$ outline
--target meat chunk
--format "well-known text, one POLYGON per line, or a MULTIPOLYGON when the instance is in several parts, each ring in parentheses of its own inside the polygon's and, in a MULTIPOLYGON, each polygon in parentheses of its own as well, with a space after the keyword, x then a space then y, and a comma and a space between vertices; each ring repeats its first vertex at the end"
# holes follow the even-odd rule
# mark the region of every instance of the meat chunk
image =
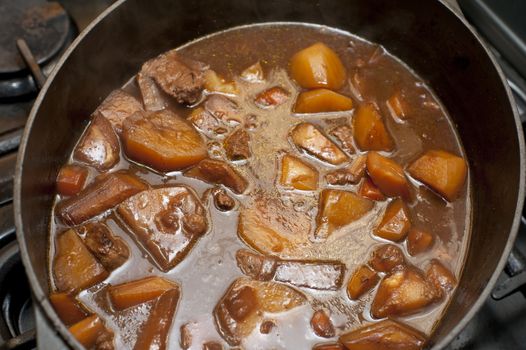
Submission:
POLYGON ((409 254, 413 256, 417 255, 426 251, 430 249, 433 244, 434 240, 433 235, 429 232, 414 228, 411 228, 407 236, 407 249, 409 254))
POLYGON ((392 138, 385 126, 377 109, 371 103, 360 105, 354 118, 353 125, 354 139, 361 150, 376 151, 391 151, 394 147, 394 143, 392 138))
POLYGON ((212 341, 208 341, 203 344, 202 350, 222 350, 223 348, 221 344, 217 342, 212 341))
POLYGON ((371 257, 369 261, 369 265, 374 269, 379 272, 389 272, 398 266, 405 264, 405 259, 404 254, 400 248, 394 245, 390 244, 386 244, 378 247, 372 252, 371 257))
POLYGON ((383 156, 375 152, 369 152, 367 156, 367 171, 374 184, 378 187, 383 194, 390 197, 396 197, 400 196, 404 198, 409 198, 409 184, 404 174, 402 167, 392 159, 383 156))
POLYGON ((439 150, 430 150, 410 165, 408 169, 409 173, 416 179, 422 182, 428 186, 450 202, 456 199, 465 182, 467 175, 467 166, 464 159, 445 151, 439 150))
POLYGON ((394 320, 388 319, 354 330, 341 336, 339 340, 347 350, 377 350, 381 349, 390 350, 419 350, 423 349, 426 339, 425 335, 418 331, 408 326, 394 320))
POLYGON ((318 172, 315 168, 296 157, 287 154, 282 157, 281 164, 281 174, 279 182, 282 186, 299 190, 312 191, 317 189, 319 176, 318 172))
POLYGON ((136 77, 136 80, 140 90, 145 110, 148 111, 159 111, 165 109, 167 106, 167 102, 164 97, 163 93, 155 82, 154 79, 148 76, 141 72, 139 72, 136 77))
POLYGON ((263 334, 269 334, 276 326, 276 324, 271 320, 266 320, 262 322, 260 326, 260 333, 263 334))
POLYGON ((52 267, 54 282, 58 291, 77 291, 85 289, 94 285, 102 281, 108 277, 108 272, 86 247, 76 232, 72 228, 56 237, 55 255, 52 267))
POLYGON ((235 207, 236 203, 234 199, 227 194, 225 190, 221 189, 216 189, 213 194, 215 207, 222 211, 229 211, 233 209, 235 207))
POLYGON ((208 229, 208 221, 205 210, 196 195, 189 188, 182 186, 167 186, 142 192, 130 198, 119 205, 117 212, 126 224, 132 234, 162 271, 167 272, 177 265, 189 252, 199 239, 208 229))
POLYGON ((207 151, 205 143, 197 131, 185 120, 168 110, 146 113, 137 113, 126 119, 123 128, 122 136, 125 152, 129 158, 159 171, 166 172, 181 170, 197 163, 207 156, 207 151))
POLYGON ((116 172, 101 177, 87 187, 77 195, 64 200, 57 205, 56 211, 59 218, 67 225, 77 225, 100 214, 110 209, 131 196, 146 189, 148 186, 136 177, 125 172, 116 172))
POLYGON ((343 163, 347 160, 347 156, 329 139, 315 126, 310 123, 300 123, 293 128, 290 133, 293 142, 298 148, 302 149, 320 159, 321 160, 334 165, 338 165, 343 163))
POLYGON ((255 103, 258 107, 263 108, 274 108, 285 103, 290 97, 290 93, 282 87, 276 86, 271 88, 270 88, 261 92, 257 95, 255 99, 255 103))
POLYGON ((330 338, 335 336, 335 329, 333 325, 329 316, 325 311, 321 310, 317 310, 313 315, 310 322, 312 328, 315 334, 320 337, 326 338, 330 338))
POLYGON ((235 194, 241 194, 248 188, 248 182, 232 167, 223 161, 211 159, 204 159, 195 166, 183 173, 185 176, 195 178, 211 184, 223 185, 231 189, 235 194))
POLYGON ((388 205, 381 221, 374 231, 375 235, 396 242, 403 240, 405 238, 411 227, 411 223, 409 217, 409 210, 405 203, 399 198, 397 198, 388 205))
POLYGON ((183 324, 180 328, 180 345, 183 350, 187 350, 192 346, 192 342, 193 338, 192 334, 195 330, 197 326, 197 323, 193 322, 183 324))
POLYGON ((174 289, 179 291, 179 286, 174 282, 161 277, 147 277, 142 279, 108 287, 109 298, 115 310, 122 310, 157 298, 166 292, 174 289))
POLYGON ((309 240, 308 236, 311 228, 311 220, 309 216, 304 213, 297 212, 292 208, 285 205, 277 198, 268 197, 263 195, 256 197, 252 203, 241 208, 239 219, 238 230, 239 238, 249 246, 261 253, 271 255, 286 256, 290 256, 296 247, 308 244, 309 240))
POLYGON ((337 139, 340 144, 341 148, 346 152, 352 155, 355 151, 353 144, 353 139, 352 130, 350 126, 346 124, 343 125, 340 125, 336 127, 329 132, 330 135, 337 139))
POLYGON ((232 122, 239 123, 243 121, 242 115, 242 111, 239 107, 236 102, 222 95, 214 94, 207 98, 204 104, 204 108, 216 118, 224 123, 228 123, 232 122))
POLYGON ((227 137, 224 142, 224 147, 226 154, 229 159, 233 161, 240 160, 244 160, 249 158, 251 154, 249 146, 250 137, 248 133, 245 129, 240 127, 235 130, 227 137))
POLYGON ((334 185, 340 185, 355 184, 359 182, 365 173, 367 156, 361 155, 354 159, 351 164, 347 167, 326 173, 325 179, 329 184, 334 185))
POLYGON ((125 263, 129 256, 129 249, 125 242, 120 238, 115 236, 105 224, 101 223, 88 223, 78 229, 80 234, 84 237, 84 242, 86 246, 90 251, 101 263, 108 271, 111 271, 125 263))
POLYGON ((298 96, 294 108, 294 113, 321 113, 326 112, 347 111, 352 109, 353 103, 351 99, 346 96, 327 89, 317 89, 301 92, 298 96))
POLYGON ((351 277, 348 283, 347 288, 347 294, 351 300, 355 300, 371 289, 377 284, 380 279, 377 273, 367 266, 363 265, 357 269, 351 277))
POLYGON ((406 266, 398 268, 387 274, 381 282, 371 307, 371 312, 374 318, 382 318, 392 316, 400 316, 413 314, 420 311, 440 298, 439 292, 431 283, 426 280, 421 271, 413 267, 406 266))
POLYGON ((358 196, 352 192, 333 189, 324 189, 320 196, 318 214, 316 218, 317 227, 315 235, 318 240, 326 239, 332 232, 353 222, 359 219, 373 208, 373 203, 367 199, 358 196))
POLYGON ((275 274, 277 266, 277 259, 270 257, 266 257, 262 255, 255 254, 247 250, 238 250, 236 253, 236 258, 237 264, 241 271, 246 275, 253 279, 263 281, 267 281, 272 280, 275 274))
POLYGON ((110 122, 117 134, 121 134, 123 121, 129 116, 137 112, 143 111, 143 107, 137 99, 128 93, 120 89, 118 89, 109 94, 93 114, 95 115, 99 114, 106 118, 110 122))
POLYGON ((80 140, 74 151, 74 159, 86 164, 92 166, 101 171, 107 170, 113 167, 120 159, 120 147, 118 138, 109 121, 100 114, 96 114, 80 140))
POLYGON ((89 315, 88 313, 82 305, 76 299, 73 295, 68 293, 63 292, 61 293, 54 293, 50 294, 49 299, 55 311, 65 325, 71 325, 80 321, 89 315))
POLYGON ((69 328, 70 333, 87 349, 106 350, 110 350, 114 349, 113 338, 114 336, 112 332, 106 328, 103 321, 96 315, 92 315, 76 323, 69 328))
POLYGON ((262 321, 265 313, 282 313, 302 305, 306 303, 306 297, 301 293, 291 288, 284 285, 272 282, 267 282, 255 281, 244 278, 239 278, 232 284, 217 304, 214 310, 215 321, 220 333, 227 342, 232 346, 239 345, 242 339, 250 334, 258 323, 262 321))
POLYGON ((164 92, 174 97, 178 103, 192 104, 198 101, 204 86, 204 73, 207 67, 204 63, 181 57, 175 50, 170 50, 144 63, 141 70, 141 73, 155 80, 164 92))
POLYGON ((456 279, 452 272, 436 259, 433 259, 430 263, 427 269, 426 274, 427 279, 433 284, 441 296, 446 293, 450 293, 455 287, 457 283, 456 279))
POLYGON ((76 165, 68 165, 63 166, 59 171, 56 182, 57 193, 61 195, 67 196, 71 196, 76 194, 82 190, 85 184, 88 174, 88 169, 84 167, 76 165))
POLYGON ((164 293, 157 299, 150 312, 150 314, 146 322, 141 329, 138 334, 137 340, 134 346, 133 350, 148 350, 152 349, 165 350, 167 346, 168 333, 170 329, 177 307, 178 301, 180 296, 179 289, 170 289, 164 293))

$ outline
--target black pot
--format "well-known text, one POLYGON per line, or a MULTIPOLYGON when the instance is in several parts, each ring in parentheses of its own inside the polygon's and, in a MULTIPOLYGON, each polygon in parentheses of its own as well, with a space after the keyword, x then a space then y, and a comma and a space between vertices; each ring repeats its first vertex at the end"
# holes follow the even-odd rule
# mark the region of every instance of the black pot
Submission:
POLYGON ((121 0, 110 8, 85 30, 68 50, 40 93, 29 118, 20 148, 15 178, 15 213, 17 232, 23 260, 36 301, 43 309, 50 323, 71 348, 81 348, 59 319, 48 301, 48 229, 57 170, 70 153, 90 114, 108 93, 128 80, 148 58, 200 36, 235 26, 259 22, 293 21, 318 23, 346 30, 380 44, 405 62, 430 84, 456 123, 469 160, 473 198, 472 235, 464 271, 450 306, 429 342, 430 347, 441 349, 453 339, 477 311, 488 296, 505 262, 515 238, 523 203, 525 166, 523 133, 511 95, 500 70, 488 50, 464 20, 439 1, 425 0, 385 1, 381 0, 311 1, 285 0, 227 0, 223 1, 205 0, 182 1, 162 0, 121 0))

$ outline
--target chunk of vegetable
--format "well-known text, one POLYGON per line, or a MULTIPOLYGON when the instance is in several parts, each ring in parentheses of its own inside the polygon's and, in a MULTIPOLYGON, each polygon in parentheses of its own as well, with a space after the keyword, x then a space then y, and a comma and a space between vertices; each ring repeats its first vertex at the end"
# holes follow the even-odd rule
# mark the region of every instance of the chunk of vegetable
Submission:
POLYGON ((338 147, 338 146, 325 136, 317 127, 310 123, 300 123, 293 128, 291 132, 291 137, 293 142, 297 147, 306 151, 323 161, 327 162, 334 165, 338 165, 343 163, 347 160, 347 156, 338 147))
POLYGON ((204 159, 193 167, 185 171, 183 174, 188 177, 196 178, 205 182, 213 184, 218 184, 223 185, 231 189, 234 193, 241 194, 248 188, 248 181, 240 175, 233 167, 223 161, 211 159, 204 159))
POLYGON ((425 184, 449 201, 455 200, 463 187, 467 174, 467 166, 465 160, 462 158, 442 150, 430 150, 423 155, 408 167, 408 171, 414 178, 425 184))
POLYGON ((67 196, 71 196, 76 194, 82 190, 86 181, 88 174, 88 170, 84 167, 76 165, 63 165, 59 171, 56 182, 57 193, 61 195, 67 196))
POLYGON ((234 95, 238 93, 238 89, 236 83, 233 81, 227 81, 222 77, 212 70, 207 70, 204 75, 205 82, 204 86, 208 91, 213 92, 218 92, 227 94, 234 95))
POLYGON ((76 299, 74 296, 68 293, 63 292, 61 293, 53 293, 49 295, 49 299, 54 309, 58 315, 65 325, 71 325, 80 321, 88 316, 88 312, 84 308, 76 299))
POLYGON ((321 192, 320 198, 318 214, 316 218, 317 227, 315 235, 317 239, 323 239, 328 237, 332 232, 357 220, 371 210, 373 206, 372 202, 353 193, 348 191, 330 189, 326 189, 321 192))
POLYGON ((147 277, 142 279, 111 286, 108 289, 108 294, 113 307, 117 310, 122 310, 155 299, 167 291, 173 289, 179 290, 179 286, 174 282, 161 277, 154 276, 156 277, 147 277))
POLYGON ((267 281, 271 280, 274 276, 276 271, 277 265, 277 259, 270 257, 266 257, 262 255, 255 254, 247 250, 238 250, 236 253, 236 258, 237 264, 241 271, 246 275, 253 279, 263 281, 267 281))
POLYGON ((290 93, 283 88, 279 86, 274 87, 270 88, 261 92, 257 95, 255 99, 255 103, 258 107, 263 108, 274 108, 287 102, 290 97, 290 93))
POLYGON ((366 177, 360 186, 359 190, 358 192, 360 196, 373 200, 378 201, 382 201, 386 199, 386 198, 380 190, 372 181, 370 177, 366 177))
POLYGON ((353 134, 352 129, 348 124, 344 124, 338 126, 331 130, 329 134, 337 139, 342 149, 349 154, 353 154, 355 151, 353 144, 353 134))
POLYGON ((397 198, 388 205, 381 221, 374 231, 375 235, 396 242, 403 240, 409 231, 411 224, 409 217, 409 210, 401 198, 397 198))
POLYGON ((371 289, 377 284, 380 279, 377 273, 367 266, 363 265, 356 270, 350 279, 347 286, 347 293, 350 299, 355 300, 371 289))
POLYGON ((134 196, 119 205, 117 212, 137 240, 162 271, 167 272, 178 264, 190 251, 200 238, 208 229, 208 221, 205 209, 193 191, 184 186, 173 185, 145 191, 134 196))
POLYGON ((196 322, 190 322, 183 324, 180 328, 180 344, 182 349, 184 350, 188 350, 192 345, 193 335, 192 337, 192 332, 196 330, 198 326, 196 322))
POLYGON ((125 242, 120 238, 115 236, 105 224, 101 223, 88 223, 78 229, 80 234, 84 236, 84 242, 86 246, 90 251, 101 263, 108 271, 113 270, 122 265, 129 258, 129 249, 125 242))
POLYGON ((411 228, 408 234, 407 239, 407 249, 409 254, 413 256, 417 255, 428 250, 433 245, 434 239, 432 234, 426 231, 420 230, 415 228, 411 228))
POLYGON ((139 332, 136 342, 133 349, 136 350, 148 350, 152 349, 165 350, 167 346, 168 333, 170 329, 177 307, 178 301, 180 296, 179 289, 170 289, 161 295, 156 301, 150 312, 148 319, 139 332))
POLYGON ((108 120, 100 114, 96 114, 81 138, 73 153, 74 159, 91 166, 101 171, 105 171, 113 167, 120 160, 120 145, 116 134, 112 126, 108 120))
POLYGON ((394 147, 394 143, 392 138, 385 126, 379 113, 372 104, 363 104, 358 109, 354 118, 353 124, 354 138, 356 143, 361 150, 382 151, 391 151, 394 147))
POLYGON ((100 214, 110 209, 131 196, 146 189, 148 186, 135 176, 125 172, 116 172, 101 177, 88 186, 77 195, 64 200, 58 203, 56 210, 58 216, 66 225, 77 225, 100 214))
POLYGON ((166 172, 184 169, 197 163, 207 156, 206 145, 197 131, 185 120, 168 110, 141 114, 137 113, 127 118, 124 123, 122 137, 126 155, 133 160, 151 167, 156 170, 166 172))
POLYGON ((102 281, 108 277, 108 272, 89 251, 75 231, 71 229, 56 236, 55 256, 53 260, 53 275, 56 288, 60 291, 76 291, 88 288, 102 281))
POLYGON ((242 339, 250 334, 254 329, 258 323, 262 321, 265 313, 282 313, 302 305, 306 303, 306 298, 302 293, 282 284, 271 282, 264 282, 256 281, 245 278, 238 278, 230 287, 219 301, 214 310, 215 321, 221 335, 231 346, 239 345, 242 339))
POLYGON ((392 316, 400 316, 413 314, 436 301, 440 296, 439 292, 423 275, 420 270, 410 266, 398 268, 387 274, 381 282, 371 306, 372 317, 381 318, 392 316))
POLYGON ((404 254, 400 248, 394 245, 390 244, 386 244, 378 247, 372 252, 371 257, 369 261, 369 265, 374 269, 379 272, 388 272, 392 271, 396 267, 405 264, 405 259, 404 254))
POLYGON ((120 134, 122 130, 122 124, 125 119, 136 112, 143 112, 143 107, 141 102, 131 95, 121 89, 117 89, 110 93, 98 107, 92 115, 100 114, 110 122, 117 134, 120 134))
POLYGON ((293 188, 298 190, 313 191, 317 189, 318 185, 318 171, 314 168, 296 157, 287 154, 282 157, 281 164, 281 169, 280 184, 285 187, 293 188))
POLYGON ((347 350, 419 350, 423 349, 426 339, 425 335, 415 329, 394 320, 388 319, 354 330, 341 336, 339 340, 344 345, 347 350))
POLYGON ((450 293, 454 289, 458 282, 452 272, 436 259, 433 259, 429 265, 426 272, 426 276, 428 280, 433 284, 441 296, 444 293, 450 293))
POLYGON ((241 78, 249 82, 255 83, 256 82, 260 82, 264 80, 264 73, 263 68, 260 62, 259 61, 244 70, 241 74, 241 78))
POLYGON ((208 341, 203 344, 203 346, 202 350, 222 350, 223 348, 221 344, 217 342, 212 341, 208 341))
POLYGON ((87 349, 89 349, 95 346, 97 342, 97 340, 103 333, 108 332, 104 325, 103 321, 96 315, 92 315, 76 323, 69 328, 70 333, 87 349))
POLYGON ((367 158, 367 171, 373 182, 385 196, 394 197, 400 196, 404 198, 409 198, 409 184, 400 165, 393 160, 385 157, 375 152, 369 152, 367 158))
POLYGON ((322 344, 318 344, 313 347, 312 350, 345 350, 345 349, 341 344, 337 343, 326 343, 322 344))
MULTIPOLYGON (((164 109, 167 107, 168 103, 167 99, 163 95, 163 93, 156 83, 152 77, 148 76, 142 72, 139 72, 136 76, 136 80, 143 100, 144 110, 151 112, 152 111, 159 111, 164 109)), ((122 132, 122 121, 121 123, 120 129, 122 132)))
POLYGON ((353 104, 351 98, 327 89, 314 89, 316 90, 305 91, 300 93, 297 98, 294 108, 294 113, 314 113, 331 112, 352 110, 353 104))
POLYGON ((298 52, 291 58, 290 65, 290 70, 292 78, 303 88, 326 88, 334 90, 340 89, 346 81, 346 70, 337 54, 331 49, 323 43, 316 43, 298 52))
POLYGON ((354 159, 351 164, 347 167, 326 173, 325 179, 329 184, 334 185, 341 185, 354 184, 358 183, 365 174, 367 156, 361 155, 354 159))
POLYGON ((243 128, 239 127, 226 137, 224 141, 224 147, 226 154, 229 159, 233 161, 240 160, 244 160, 249 158, 251 154, 249 146, 250 137, 247 131, 243 128))
POLYGON ((321 310, 317 310, 313 315, 310 322, 312 328, 315 334, 320 337, 326 338, 330 338, 335 336, 335 329, 332 323, 330 318, 325 311, 321 310))

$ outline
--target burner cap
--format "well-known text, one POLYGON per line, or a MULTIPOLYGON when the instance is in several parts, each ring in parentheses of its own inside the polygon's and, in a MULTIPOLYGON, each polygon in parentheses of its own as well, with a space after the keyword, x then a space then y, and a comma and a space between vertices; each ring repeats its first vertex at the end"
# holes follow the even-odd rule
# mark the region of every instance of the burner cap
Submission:
POLYGON ((70 29, 70 21, 63 7, 56 2, 50 2, 43 0, 21 0, 9 1, 0 1, 0 46, 0 74, 10 74, 17 73, 27 68, 16 46, 16 39, 21 38, 25 40, 38 63, 42 64, 49 60, 61 50, 67 42, 70 29))

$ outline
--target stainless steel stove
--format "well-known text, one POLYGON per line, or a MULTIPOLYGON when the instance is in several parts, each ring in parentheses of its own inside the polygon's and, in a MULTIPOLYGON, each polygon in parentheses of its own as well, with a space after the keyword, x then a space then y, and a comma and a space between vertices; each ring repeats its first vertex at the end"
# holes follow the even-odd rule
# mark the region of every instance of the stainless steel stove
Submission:
MULTIPOLYGON (((28 285, 18 251, 12 212, 12 199, 13 181, 16 152, 24 125, 39 88, 64 50, 78 33, 101 12, 111 4, 113 0, 62 0, 57 2, 41 0, 0 0, 0 89, 0 303, 1 307, 0 324, 0 349, 50 349, 65 348, 53 331, 47 327, 42 315, 34 310, 28 285)), ((492 296, 460 335, 454 340, 448 349, 499 350, 526 349, 526 214, 525 210, 516 244, 506 268, 502 273, 492 296)), ((459 0, 461 11, 485 38, 492 48, 507 77, 514 94, 523 125, 526 121, 526 20, 526 0, 459 0)))

